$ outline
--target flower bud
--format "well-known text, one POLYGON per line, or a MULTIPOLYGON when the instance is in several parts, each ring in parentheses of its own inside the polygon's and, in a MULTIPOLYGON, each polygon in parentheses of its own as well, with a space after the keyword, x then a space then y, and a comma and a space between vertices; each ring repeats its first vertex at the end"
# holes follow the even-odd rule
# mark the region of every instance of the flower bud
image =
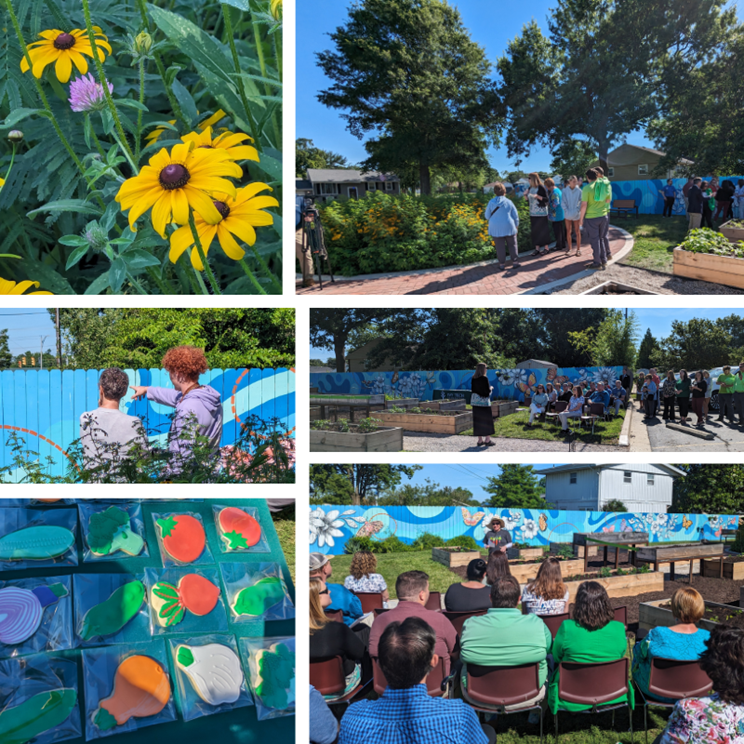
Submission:
POLYGON ((135 51, 139 54, 144 56, 148 55, 151 49, 153 41, 149 33, 143 31, 134 38, 134 45, 135 51))
POLYGON ((8 140, 12 142, 20 142, 24 139, 24 135, 22 131, 18 130, 11 130, 7 136, 8 140))
POLYGON ((282 18, 282 0, 271 0, 270 9, 271 14, 276 21, 280 21, 282 18))

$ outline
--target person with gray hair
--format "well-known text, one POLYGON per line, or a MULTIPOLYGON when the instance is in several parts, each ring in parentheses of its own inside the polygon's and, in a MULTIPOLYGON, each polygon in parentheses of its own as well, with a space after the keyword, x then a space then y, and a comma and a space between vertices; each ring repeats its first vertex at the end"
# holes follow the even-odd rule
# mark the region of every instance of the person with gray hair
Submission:
POLYGON ((138 417, 129 415, 120 410, 121 399, 125 396, 129 387, 129 378, 123 370, 114 367, 103 370, 98 380, 99 400, 98 408, 80 415, 80 439, 83 446, 83 457, 86 468, 97 468, 106 463, 112 463, 113 468, 128 456, 133 446, 137 446, 144 450, 148 448, 148 440, 142 422, 138 417))

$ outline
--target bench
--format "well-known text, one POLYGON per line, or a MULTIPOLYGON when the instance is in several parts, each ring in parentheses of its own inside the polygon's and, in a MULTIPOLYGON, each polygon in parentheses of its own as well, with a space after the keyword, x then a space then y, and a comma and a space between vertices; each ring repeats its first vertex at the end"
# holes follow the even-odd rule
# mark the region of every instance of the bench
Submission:
POLYGON ((638 217, 638 206, 635 200, 629 199, 624 200, 616 200, 612 202, 610 212, 611 216, 614 213, 620 216, 627 216, 630 214, 634 214, 634 216, 638 217))

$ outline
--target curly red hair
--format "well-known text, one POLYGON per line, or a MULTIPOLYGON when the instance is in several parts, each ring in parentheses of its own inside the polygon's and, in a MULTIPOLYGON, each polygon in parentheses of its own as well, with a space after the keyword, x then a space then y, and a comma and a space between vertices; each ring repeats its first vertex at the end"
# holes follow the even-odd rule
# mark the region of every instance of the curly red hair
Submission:
POLYGON ((167 351, 162 360, 162 366, 169 372, 179 374, 184 376, 190 380, 198 381, 199 376, 208 370, 208 364, 203 349, 191 346, 178 346, 167 351))

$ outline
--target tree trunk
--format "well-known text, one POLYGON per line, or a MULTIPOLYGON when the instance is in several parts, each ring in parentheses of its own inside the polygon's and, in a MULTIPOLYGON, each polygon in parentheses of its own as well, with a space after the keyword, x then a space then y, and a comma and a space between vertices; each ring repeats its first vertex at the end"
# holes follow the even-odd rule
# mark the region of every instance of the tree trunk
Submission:
POLYGON ((603 169, 605 177, 609 177, 608 152, 608 144, 605 142, 600 142, 598 149, 598 156, 600 167, 603 169))
POLYGON ((359 485, 358 480, 355 476, 354 465, 348 465, 347 468, 347 473, 352 485, 353 490, 352 497, 352 505, 361 505, 361 495, 359 491, 359 485))
POLYGON ((346 371, 345 348, 346 335, 336 335, 334 338, 334 351, 336 359, 336 373, 342 373, 346 371))
POLYGON ((420 190, 422 195, 430 195, 431 193, 430 169, 428 164, 420 161, 420 190))

